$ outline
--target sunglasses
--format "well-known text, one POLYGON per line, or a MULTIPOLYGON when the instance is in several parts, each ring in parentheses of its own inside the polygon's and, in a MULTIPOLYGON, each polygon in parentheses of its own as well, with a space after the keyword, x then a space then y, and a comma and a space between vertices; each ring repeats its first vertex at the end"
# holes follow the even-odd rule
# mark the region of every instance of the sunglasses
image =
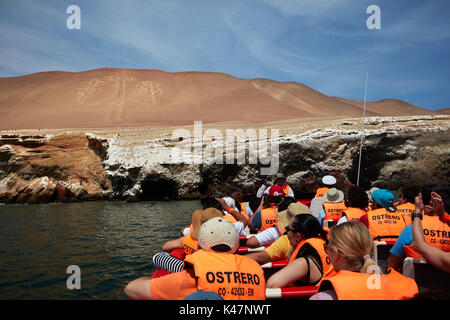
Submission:
POLYGON ((285 227, 285 232, 282 234, 287 235, 289 231, 296 233, 296 231, 288 226, 285 227))

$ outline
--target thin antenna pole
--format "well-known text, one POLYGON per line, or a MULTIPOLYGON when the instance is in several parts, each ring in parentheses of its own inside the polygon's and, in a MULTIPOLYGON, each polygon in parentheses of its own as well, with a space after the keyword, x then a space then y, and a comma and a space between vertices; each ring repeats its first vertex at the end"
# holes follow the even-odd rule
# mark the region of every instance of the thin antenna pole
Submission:
POLYGON ((363 113, 362 122, 362 130, 360 146, 359 155, 358 171, 357 178, 357 186, 359 186, 360 174, 361 164, 362 152, 363 142, 364 144, 365 132, 364 126, 365 122, 366 104, 367 97, 368 77, 368 73, 367 71, 366 76, 365 90, 364 99, 363 113))

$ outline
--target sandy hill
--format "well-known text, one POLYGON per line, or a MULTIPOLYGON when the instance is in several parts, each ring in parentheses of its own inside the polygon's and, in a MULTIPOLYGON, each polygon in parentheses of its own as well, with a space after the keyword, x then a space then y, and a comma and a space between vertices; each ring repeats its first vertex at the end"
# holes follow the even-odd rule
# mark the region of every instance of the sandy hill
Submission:
MULTIPOLYGON (((75 128, 162 125, 179 125, 192 124, 194 120, 201 120, 205 122, 239 121, 258 122, 276 121, 297 118, 338 117, 360 117, 362 113, 362 102, 327 96, 304 85, 293 82, 279 82, 266 79, 240 79, 226 74, 202 72, 187 72, 171 73, 155 70, 142 70, 105 68, 82 72, 45 72, 10 78, 0 78, 0 129, 75 128)), ((397 100, 383 100, 368 103, 367 116, 382 115, 390 116, 424 114, 435 114, 434 112, 397 100)))
POLYGON ((450 108, 443 108, 435 110, 436 113, 446 115, 450 115, 450 108))

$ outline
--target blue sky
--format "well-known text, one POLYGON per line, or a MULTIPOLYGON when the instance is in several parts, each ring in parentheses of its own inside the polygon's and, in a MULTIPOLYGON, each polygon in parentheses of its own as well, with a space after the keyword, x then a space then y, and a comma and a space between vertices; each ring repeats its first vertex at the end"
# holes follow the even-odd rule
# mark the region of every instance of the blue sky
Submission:
POLYGON ((104 67, 155 69, 171 72, 184 71, 209 71, 226 73, 243 78, 267 78, 279 81, 297 81, 328 95, 363 100, 365 75, 369 73, 368 101, 373 101, 386 98, 397 98, 428 109, 450 107, 450 0, 415 1, 411 0, 380 1, 374 0, 119 0, 0 0, 0 77, 9 77, 50 70, 81 71, 104 67), (367 6, 377 4, 381 10, 381 30, 369 30, 366 26, 367 6), (74 3, 81 8, 81 30, 68 30, 66 8, 74 3))

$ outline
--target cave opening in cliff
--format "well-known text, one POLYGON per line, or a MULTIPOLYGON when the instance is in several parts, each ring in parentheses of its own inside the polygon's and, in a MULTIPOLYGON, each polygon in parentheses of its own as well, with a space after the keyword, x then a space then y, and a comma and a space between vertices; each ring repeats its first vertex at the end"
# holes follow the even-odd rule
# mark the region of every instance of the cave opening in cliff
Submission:
MULTIPOLYGON (((376 159, 377 155, 376 150, 373 150, 373 148, 363 148, 361 159, 360 174, 359 186, 367 190, 371 188, 371 181, 375 180, 378 176, 383 163, 376 159)), ((359 154, 354 154, 352 160, 352 168, 348 174, 348 178, 353 184, 357 184, 358 169, 359 159, 359 154)))
POLYGON ((239 173, 242 169, 241 167, 235 164, 227 164, 223 165, 214 165, 207 167, 201 167, 202 184, 201 182, 198 189, 200 193, 205 194, 211 193, 212 191, 217 189, 223 191, 224 191, 224 186, 228 184, 233 184, 233 180, 239 173))
POLYGON ((157 200, 167 200, 176 198, 178 195, 178 189, 177 184, 175 181, 168 179, 156 179, 153 177, 148 177, 143 180, 141 184, 141 188, 142 192, 139 196, 140 200, 148 201, 157 200))

